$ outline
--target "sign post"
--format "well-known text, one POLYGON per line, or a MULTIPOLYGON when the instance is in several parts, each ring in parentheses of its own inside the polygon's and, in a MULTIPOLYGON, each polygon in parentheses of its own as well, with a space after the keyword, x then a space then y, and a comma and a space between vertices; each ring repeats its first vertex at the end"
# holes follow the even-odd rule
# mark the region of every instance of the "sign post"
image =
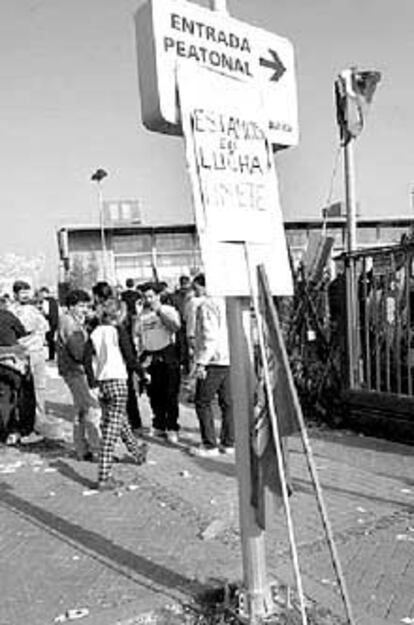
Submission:
POLYGON ((140 75, 142 109, 145 126, 158 132, 183 133, 186 141, 186 154, 194 201, 195 217, 208 288, 211 294, 225 296, 230 349, 230 376, 235 436, 243 574, 243 589, 240 594, 239 611, 251 623, 272 614, 273 606, 265 559, 264 531, 256 522, 256 511, 252 504, 251 450, 250 437, 254 414, 254 377, 251 320, 252 286, 246 261, 246 244, 253 267, 262 264, 266 267, 272 295, 291 295, 293 289, 272 147, 293 145, 297 138, 295 81, 293 63, 293 48, 287 40, 244 24, 227 16, 226 0, 210 0, 211 11, 183 0, 148 0, 138 21, 142 38, 146 27, 151 36, 151 46, 142 48, 140 75), (144 72, 143 61, 150 62, 144 72), (269 100, 275 110, 269 111, 269 100))
POLYGON ((262 617, 270 614, 272 610, 272 603, 266 565, 264 531, 258 526, 251 500, 252 484, 251 480, 250 443, 251 417, 253 413, 253 373, 252 350, 249 344, 250 300, 246 298, 228 297, 226 301, 227 320, 229 332, 230 352, 230 378, 234 424, 235 424, 236 463, 239 497, 239 513, 243 570, 243 589, 241 611, 253 622, 256 617, 262 617))
POLYGON ((253 624, 254 619, 271 615, 273 606, 266 568, 264 532, 257 522, 255 509, 252 504, 251 448, 250 439, 254 418, 254 377, 251 323, 251 306, 252 284, 246 261, 246 243, 251 251, 252 264, 266 263, 271 278, 272 292, 278 294, 292 294, 292 284, 272 152, 266 133, 266 121, 260 105, 261 96, 254 89, 238 81, 233 81, 204 69, 191 72, 186 68, 179 68, 177 72, 182 122, 186 143, 187 162, 192 185, 196 219, 208 288, 211 294, 225 296, 230 350, 230 376, 233 416, 235 428, 236 464, 239 494, 239 510, 244 580, 240 610, 253 624))
MULTIPOLYGON (((253 373, 252 350, 248 340, 250 323, 250 311, 249 300, 236 297, 226 297, 227 324, 229 331, 230 355, 230 380, 232 399, 233 418, 235 426, 236 461, 239 495, 239 513, 244 581, 247 602, 246 611, 251 623, 257 617, 266 616, 272 610, 272 602, 266 567, 264 532, 257 524, 254 508, 251 503, 251 491, 252 487, 250 465, 250 439, 251 417, 253 413, 253 373)), ((226 0, 211 0, 213 10, 226 11, 226 0)))

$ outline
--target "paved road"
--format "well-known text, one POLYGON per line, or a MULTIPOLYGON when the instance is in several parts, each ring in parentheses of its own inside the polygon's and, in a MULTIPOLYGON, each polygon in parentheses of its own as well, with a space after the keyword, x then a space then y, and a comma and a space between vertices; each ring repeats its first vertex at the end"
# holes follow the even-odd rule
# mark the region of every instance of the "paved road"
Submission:
MULTIPOLYGON (((91 492, 96 476, 96 465, 77 462, 71 454, 71 411, 67 390, 51 368, 50 372, 48 440, 18 449, 0 449, 0 576, 1 580, 0 625, 47 625, 71 608, 86 608, 89 614, 80 621, 85 625, 111 625, 137 622, 135 617, 159 606, 173 605, 222 582, 241 580, 241 566, 234 458, 223 456, 209 460, 192 458, 180 448, 154 442, 146 467, 135 467, 124 455, 115 470, 127 485, 119 494, 91 492), (209 527, 213 536, 207 539, 204 531, 209 527)), ((414 616, 414 448, 351 434, 311 429, 312 446, 349 591, 359 625, 372 623, 395 624, 414 616)), ((295 491, 291 499, 305 589, 308 596, 340 616, 343 612, 299 438, 290 440, 290 458, 295 491)), ((292 579, 285 524, 280 514, 270 520, 266 538, 268 568, 273 578, 286 582, 292 579)), ((183 438, 187 443, 199 439, 193 409, 182 406, 183 438)), ((149 412, 143 401, 143 417, 149 424, 149 412)))

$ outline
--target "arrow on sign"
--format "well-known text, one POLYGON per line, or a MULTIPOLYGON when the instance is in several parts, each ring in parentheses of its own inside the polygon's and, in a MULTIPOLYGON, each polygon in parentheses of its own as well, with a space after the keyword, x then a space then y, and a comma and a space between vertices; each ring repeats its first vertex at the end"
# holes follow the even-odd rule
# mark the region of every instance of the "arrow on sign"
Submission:
POLYGON ((259 58, 259 62, 261 66, 268 68, 274 71, 274 73, 269 80, 274 81, 278 81, 286 70, 277 53, 273 50, 269 48, 269 52, 272 58, 271 60, 266 59, 261 57, 259 58))

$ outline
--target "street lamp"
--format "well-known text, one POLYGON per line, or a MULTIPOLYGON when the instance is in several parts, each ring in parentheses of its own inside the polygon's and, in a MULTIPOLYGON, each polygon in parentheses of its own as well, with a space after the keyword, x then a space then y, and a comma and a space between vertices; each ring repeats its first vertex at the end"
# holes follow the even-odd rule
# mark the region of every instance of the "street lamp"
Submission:
POLYGON ((107 278, 107 252, 105 234, 104 226, 103 203, 102 187, 101 184, 103 179, 109 175, 103 168, 98 168, 92 175, 90 179, 92 182, 96 182, 97 188, 98 203, 99 219, 101 238, 101 242, 103 262, 103 275, 105 281, 107 278))

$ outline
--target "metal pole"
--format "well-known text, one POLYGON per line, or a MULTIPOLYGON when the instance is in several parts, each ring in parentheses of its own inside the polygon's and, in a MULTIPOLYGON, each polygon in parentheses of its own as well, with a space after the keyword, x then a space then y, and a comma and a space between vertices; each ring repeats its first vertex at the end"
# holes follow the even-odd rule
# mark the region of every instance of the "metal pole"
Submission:
POLYGON ((355 181, 355 166, 353 144, 353 139, 348 139, 344 146, 345 187, 346 210, 347 218, 347 251, 352 252, 357 249, 356 224, 356 204, 355 181))
POLYGON ((232 410, 235 428, 236 467, 238 481, 240 526, 243 570, 243 584, 246 597, 239 609, 249 623, 255 623, 257 618, 267 616, 271 610, 272 603, 267 578, 265 554, 264 533, 257 524, 255 517, 255 511, 251 504, 251 492, 252 488, 250 452, 250 433, 253 410, 253 375, 252 351, 249 345, 250 301, 236 297, 226 297, 226 304, 230 351, 230 378, 232 401, 232 410))
POLYGON ((108 176, 107 172, 103 168, 99 168, 91 175, 91 181, 96 182, 97 186, 98 209, 99 213, 99 217, 101 240, 103 272, 104 278, 106 281, 107 277, 107 250, 106 245, 104 225, 103 204, 103 197, 101 183, 104 178, 108 176))
POLYGON ((107 251, 105 233, 104 219, 103 208, 103 194, 100 180, 97 182, 98 198, 99 219, 100 223, 101 243, 103 262, 103 276, 104 280, 107 280, 107 251))
MULTIPOLYGON (((252 487, 250 469, 250 424, 253 407, 252 357, 247 338, 250 319, 250 311, 248 302, 244 302, 242 298, 226 297, 227 320, 228 324, 231 362, 230 372, 233 416, 235 423, 236 462, 239 493, 239 509, 244 582, 247 595, 245 613, 250 623, 255 623, 257 619, 268 615, 272 608, 272 603, 266 568, 264 534, 257 524, 255 518, 255 513, 250 501, 252 487)), ((226 0, 210 0, 210 7, 213 11, 228 14, 226 0)))
MULTIPOLYGON (((358 378, 358 359, 356 335, 357 330, 356 301, 356 290, 355 259, 349 256, 346 268, 347 310, 348 363, 349 387, 353 388, 356 386, 358 378)), ((347 224, 347 250, 348 254, 357 250, 356 225, 356 205, 355 182, 355 170, 353 144, 353 140, 349 138, 345 141, 344 150, 345 195, 346 204, 347 224)))

